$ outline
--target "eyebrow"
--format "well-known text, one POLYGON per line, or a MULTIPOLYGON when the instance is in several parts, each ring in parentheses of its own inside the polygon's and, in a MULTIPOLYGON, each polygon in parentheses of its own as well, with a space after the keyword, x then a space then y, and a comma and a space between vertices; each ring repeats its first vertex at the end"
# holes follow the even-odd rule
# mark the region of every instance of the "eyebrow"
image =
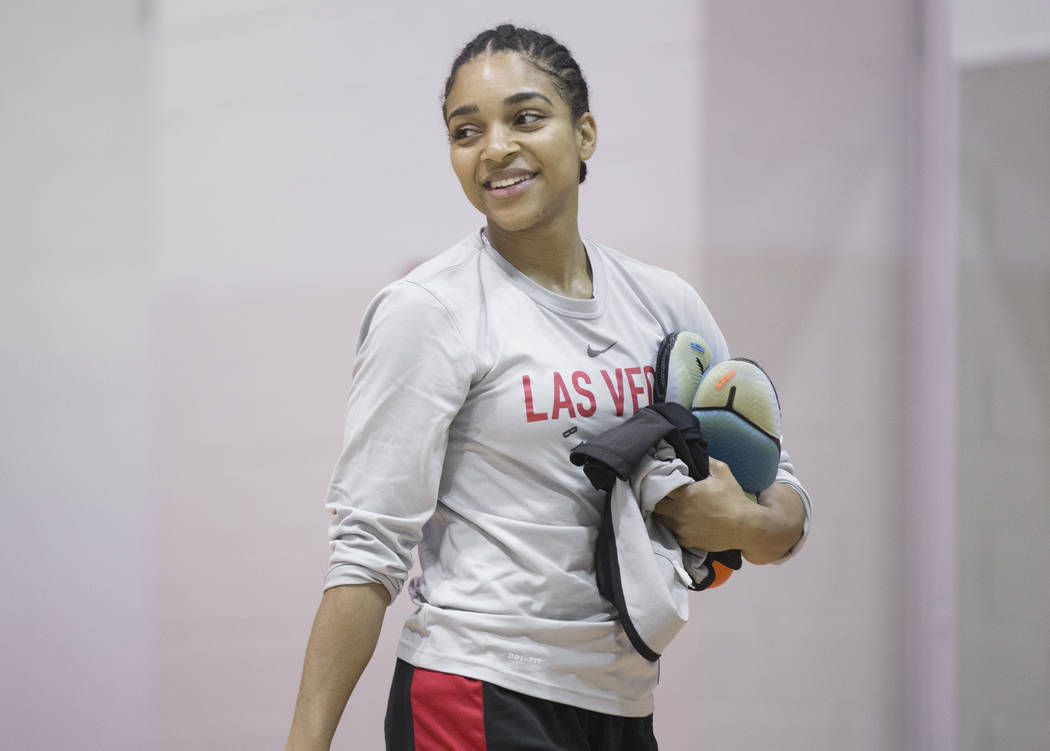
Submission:
MULTIPOLYGON (((503 103, 505 107, 535 98, 542 99, 553 107, 553 102, 546 96, 541 93, 533 91, 524 91, 506 97, 503 103)), ((476 104, 468 104, 459 107, 450 113, 445 120, 447 125, 454 117, 472 114, 475 114, 480 110, 476 104)))

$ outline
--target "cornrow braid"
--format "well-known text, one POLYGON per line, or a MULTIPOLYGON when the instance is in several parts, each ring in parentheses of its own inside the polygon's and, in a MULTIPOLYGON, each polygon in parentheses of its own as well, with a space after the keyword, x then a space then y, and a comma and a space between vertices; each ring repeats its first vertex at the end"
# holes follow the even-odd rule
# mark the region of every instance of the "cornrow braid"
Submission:
MULTIPOLYGON (((502 52, 513 52, 519 54, 540 70, 550 76, 561 97, 569 106, 574 121, 590 110, 588 88, 580 67, 567 48, 550 36, 537 31, 508 24, 502 24, 495 28, 481 32, 465 46, 453 63, 445 87, 442 103, 443 116, 447 99, 454 85, 457 73, 462 65, 481 55, 502 52)), ((587 169, 586 164, 580 160, 579 183, 585 180, 587 169)))

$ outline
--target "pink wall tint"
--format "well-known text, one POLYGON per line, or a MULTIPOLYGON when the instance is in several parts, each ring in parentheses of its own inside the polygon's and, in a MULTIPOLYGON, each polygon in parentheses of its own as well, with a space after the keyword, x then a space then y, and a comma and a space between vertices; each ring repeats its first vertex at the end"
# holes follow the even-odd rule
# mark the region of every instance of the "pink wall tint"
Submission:
MULTIPOLYGON (((782 395, 786 443, 816 504, 812 537, 799 557, 782 567, 746 567, 724 588, 695 597, 693 618, 663 660, 655 720, 662 748, 906 751, 1045 748, 1047 692, 1045 562, 1038 543, 1047 523, 1039 470, 1046 453, 1046 362, 1045 143, 1042 67, 1000 77, 970 56, 961 98, 948 42, 987 54, 973 23, 954 34, 945 0, 651 3, 537 0, 512 13, 479 0, 366 5, 348 0, 109 1, 95 4, 6 2, 0 12, 0 275, 3 606, 0 610, 0 739, 12 748, 201 749, 280 748, 288 729, 308 633, 327 563, 325 487, 340 447, 359 316, 377 288, 480 225, 451 172, 438 99, 452 57, 474 32, 505 19, 538 26, 567 41, 588 76, 600 140, 582 196, 582 231, 622 251, 671 268, 699 287, 737 353, 759 360, 782 395), (1000 375, 1024 403, 987 395, 1000 375), (955 221, 960 146, 964 192, 955 221)), ((346 712, 333 748, 378 751, 397 634, 411 603, 403 596, 391 606, 377 651, 346 712)))

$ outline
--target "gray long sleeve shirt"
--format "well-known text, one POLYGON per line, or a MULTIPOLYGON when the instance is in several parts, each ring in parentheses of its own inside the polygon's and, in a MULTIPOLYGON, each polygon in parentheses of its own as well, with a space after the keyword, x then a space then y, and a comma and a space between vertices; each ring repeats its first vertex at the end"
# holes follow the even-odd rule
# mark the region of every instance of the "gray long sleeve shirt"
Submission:
MULTIPOLYGON (((325 587, 378 581, 395 597, 405 582, 417 544, 422 573, 409 587, 417 609, 404 626, 397 655, 417 666, 485 680, 526 694, 609 714, 640 717, 651 713, 658 668, 637 654, 594 583, 593 553, 603 500, 568 457, 571 447, 606 430, 652 401, 653 357, 662 338, 674 329, 696 331, 713 347, 715 363, 729 356, 723 335, 696 292, 674 274, 634 260, 587 240, 595 296, 585 300, 557 296, 522 274, 494 250, 481 233, 475 233, 381 291, 368 308, 362 326, 346 418, 345 446, 334 472, 326 506, 331 513, 331 563, 325 587)), ((809 500, 793 476, 785 454, 782 473, 797 486, 809 512, 809 500)))

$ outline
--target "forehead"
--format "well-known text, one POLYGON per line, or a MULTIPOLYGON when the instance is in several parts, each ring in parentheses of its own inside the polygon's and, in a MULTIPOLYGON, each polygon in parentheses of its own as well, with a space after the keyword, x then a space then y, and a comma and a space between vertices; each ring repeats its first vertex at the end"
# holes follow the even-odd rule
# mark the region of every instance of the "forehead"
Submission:
POLYGON ((463 105, 476 105, 480 107, 495 104, 501 106, 506 97, 522 91, 533 91, 544 94, 556 104, 564 103, 550 75, 541 70, 520 54, 511 52, 484 53, 463 64, 456 73, 455 82, 446 101, 446 111, 450 112, 463 105))

